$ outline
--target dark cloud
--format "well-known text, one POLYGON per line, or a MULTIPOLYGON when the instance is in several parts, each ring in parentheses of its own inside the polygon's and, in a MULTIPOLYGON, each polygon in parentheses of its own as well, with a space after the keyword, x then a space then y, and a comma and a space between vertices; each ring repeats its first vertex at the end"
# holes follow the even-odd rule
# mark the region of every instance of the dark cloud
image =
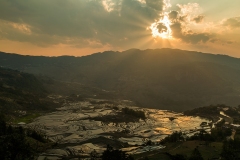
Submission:
POLYGON ((233 28, 240 28, 240 17, 232 17, 234 18, 230 18, 224 21, 223 25, 226 26, 233 28))
POLYGON ((177 19, 178 15, 178 12, 176 11, 171 11, 168 15, 170 20, 173 20, 177 19))
POLYGON ((226 43, 229 44, 233 44, 235 42, 231 41, 227 41, 226 43))
POLYGON ((183 15, 185 16, 178 16, 180 17, 176 20, 183 22, 185 22, 187 17, 187 15, 183 15))
POLYGON ((160 33, 167 32, 168 29, 167 28, 165 25, 166 24, 160 23, 159 23, 157 27, 158 29, 159 34, 160 33))
MULTIPOLYGON (((170 27, 172 31, 172 36, 175 38, 180 39, 185 42, 194 44, 202 42, 203 43, 207 42, 207 41, 211 40, 212 37, 213 36, 208 33, 203 33, 193 32, 193 31, 186 28, 186 24, 190 23, 189 20, 189 15, 187 14, 182 15, 177 11, 172 11, 168 14, 170 21, 171 19, 171 23, 170 27)), ((192 19, 194 22, 199 23, 204 20, 204 16, 200 15, 192 19)))
POLYGON ((162 10, 164 6, 164 4, 163 0, 146 0, 146 4, 147 6, 159 11, 163 11, 162 10))
POLYGON ((191 31, 185 32, 183 30, 181 22, 177 22, 173 23, 170 27, 171 27, 173 37, 178 38, 184 41, 185 42, 195 44, 201 42, 205 43, 206 42, 210 40, 211 36, 210 34, 206 33, 195 33, 191 31))
POLYGON ((210 40, 210 35, 207 33, 193 33, 191 34, 186 34, 184 39, 183 40, 189 43, 196 43, 194 44, 201 42, 205 43, 206 42, 210 40))
POLYGON ((193 19, 194 22, 197 23, 201 23, 203 21, 204 17, 203 15, 200 15, 194 18, 193 19))
POLYGON ((27 41, 31 43, 42 45, 50 45, 60 43, 74 43, 74 44, 81 43, 85 45, 88 42, 95 42, 102 45, 109 44, 113 46, 129 45, 129 41, 134 42, 140 38, 149 36, 151 33, 145 29, 156 19, 158 18, 164 4, 162 0, 147 0, 146 5, 142 5, 139 1, 133 0, 114 0, 113 10, 109 13, 103 6, 102 1, 96 0, 40 0, 0 0, 0 37, 16 41, 27 41), (31 32, 27 34, 18 29, 13 25, 20 25, 25 24, 30 28, 31 32), (4 27, 3 22, 9 23, 8 27, 4 27))

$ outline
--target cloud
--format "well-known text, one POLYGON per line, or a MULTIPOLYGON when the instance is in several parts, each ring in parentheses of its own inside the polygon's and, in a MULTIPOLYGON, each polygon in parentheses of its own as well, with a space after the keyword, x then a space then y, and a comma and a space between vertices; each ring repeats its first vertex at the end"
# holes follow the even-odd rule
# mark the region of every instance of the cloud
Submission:
POLYGON ((109 12, 113 11, 115 9, 115 5, 116 6, 118 5, 111 0, 102 0, 102 4, 105 10, 109 12))
MULTIPOLYGON (((179 39, 183 42, 192 44, 209 42, 213 41, 213 34, 207 33, 202 26, 207 23, 201 23, 205 17, 202 14, 200 5, 196 3, 178 4, 175 10, 170 11, 170 5, 169 0, 49 0, 0 0, 0 39, 18 42, 25 42, 44 47, 49 47, 60 44, 66 45, 78 48, 104 48, 123 49, 135 47, 139 48, 146 44, 146 48, 151 47, 153 41, 158 37, 163 38, 162 33, 168 34, 165 38, 172 34, 172 38, 179 39), (157 21, 161 18, 164 18, 166 15, 170 20, 157 21), (155 38, 152 32, 151 27, 155 23, 154 28, 155 38)), ((239 28, 240 24, 240 17, 234 17, 224 21, 221 25, 233 28, 239 28)))
POLYGON ((189 3, 187 4, 182 4, 184 5, 180 4, 177 4, 178 8, 179 6, 180 11, 180 15, 186 15, 190 16, 200 13, 201 11, 200 5, 197 3, 189 3))
POLYGON ((227 26, 231 28, 240 28, 240 17, 232 17, 234 18, 230 18, 224 21, 223 24, 225 26, 227 26))
POLYGON ((193 21, 196 23, 201 23, 203 21, 204 17, 203 15, 198 15, 198 16, 193 18, 193 21))
POLYGON ((189 4, 180 5, 182 4, 177 4, 178 8, 178 10, 174 10, 169 12, 168 14, 168 18, 169 18, 171 22, 170 26, 173 38, 180 39, 184 42, 194 44, 201 43, 205 43, 209 41, 214 36, 208 33, 202 32, 200 31, 202 30, 194 30, 193 26, 194 27, 199 23, 203 21, 204 17, 204 16, 199 14, 201 10, 201 9, 198 3, 187 3, 189 4))
POLYGON ((185 5, 179 4, 177 4, 177 5, 179 9, 178 15, 180 20, 183 22, 188 23, 193 23, 191 22, 199 23, 203 21, 204 17, 204 16, 200 14, 202 9, 201 8, 199 4, 197 3, 190 3, 186 4, 183 4, 185 5))
POLYGON ((25 42, 30 42, 33 44, 44 47, 47 46, 49 45, 47 44, 51 44, 54 45, 63 42, 63 40, 61 39, 59 39, 55 36, 51 36, 44 34, 38 34, 32 33, 31 27, 27 25, 22 23, 18 23, 3 21, 1 19, 0 24, 0 39, 5 39, 14 41, 25 42))
POLYGON ((130 45, 130 42, 135 43, 142 37, 151 36, 151 33, 145 29, 157 18, 158 18, 164 6, 164 0, 146 0, 146 5, 143 0, 139 1, 133 0, 105 0, 101 1, 95 0, 40 0, 0 0, 0 37, 3 38, 16 41, 23 41, 43 46, 52 45, 58 43, 72 43, 76 46, 81 47, 82 45, 74 43, 80 43, 90 45, 88 42, 95 42, 96 46, 105 45, 110 45, 119 47, 123 46, 130 45), (18 27, 23 27, 20 29, 12 25, 12 24, 17 24, 18 27))
POLYGON ((167 32, 168 29, 167 28, 165 24, 163 23, 158 23, 158 27, 157 25, 158 31, 160 33, 167 32))
POLYGON ((146 4, 147 6, 159 11, 162 11, 165 3, 164 2, 163 0, 146 0, 146 4))
POLYGON ((178 11, 171 11, 168 15, 169 19, 172 20, 173 20, 177 19, 178 15, 178 11))
POLYGON ((192 32, 194 31, 184 29, 183 26, 182 22, 180 20, 175 22, 170 26, 172 31, 172 36, 175 38, 181 39, 183 41, 187 43, 189 43, 196 44, 201 42, 204 43, 210 40, 212 36, 211 34, 207 33, 202 33, 192 32), (187 31, 184 31, 185 30, 187 31))

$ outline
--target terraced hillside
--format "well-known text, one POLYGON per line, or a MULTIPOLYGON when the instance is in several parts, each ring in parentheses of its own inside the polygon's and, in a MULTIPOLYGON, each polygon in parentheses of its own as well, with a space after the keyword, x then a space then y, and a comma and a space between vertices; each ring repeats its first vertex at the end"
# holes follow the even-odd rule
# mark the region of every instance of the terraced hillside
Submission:
POLYGON ((160 108, 158 109, 184 110, 212 104, 225 104, 235 106, 240 105, 239 93, 240 95, 240 60, 229 56, 208 54, 190 51, 186 51, 173 49, 168 49, 142 50, 133 49, 120 52, 109 51, 82 57, 60 56, 62 57, 23 56, 14 54, 0 53, 0 65, 6 67, 23 71, 37 75, 45 75, 59 81, 71 83, 77 83, 116 93, 118 98, 131 100, 143 107, 160 108))

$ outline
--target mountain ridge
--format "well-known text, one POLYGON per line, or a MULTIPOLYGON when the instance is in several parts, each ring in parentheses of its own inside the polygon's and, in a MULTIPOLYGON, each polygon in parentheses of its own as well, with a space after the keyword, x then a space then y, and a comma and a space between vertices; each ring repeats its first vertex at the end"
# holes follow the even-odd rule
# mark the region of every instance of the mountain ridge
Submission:
POLYGON ((45 75, 57 80, 64 81, 81 83, 85 85, 101 88, 105 90, 118 92, 119 96, 128 99, 132 100, 141 106, 164 109, 183 110, 218 103, 224 103, 235 106, 240 104, 239 96, 240 92, 240 59, 224 55, 216 55, 198 52, 163 48, 165 49, 150 49, 144 50, 132 49, 121 52, 109 51, 101 52, 86 56, 80 57, 65 56, 57 57, 40 57, 12 55, 0 53, 0 65, 6 67, 38 75, 45 75))

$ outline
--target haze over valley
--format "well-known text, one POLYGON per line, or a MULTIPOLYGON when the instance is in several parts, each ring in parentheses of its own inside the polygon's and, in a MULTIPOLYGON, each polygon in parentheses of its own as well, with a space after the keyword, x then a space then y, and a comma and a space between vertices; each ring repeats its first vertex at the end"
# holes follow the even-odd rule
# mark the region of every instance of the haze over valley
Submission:
MULTIPOLYGON (((221 151, 222 143, 220 139, 229 134, 228 130, 218 130, 223 125, 228 124, 228 127, 235 128, 240 127, 239 107, 229 107, 234 104, 238 104, 238 94, 239 59, 227 56, 168 49, 148 50, 144 51, 134 49, 123 52, 103 52, 84 57, 72 57, 68 56, 58 57, 45 57, 23 56, 15 54, 1 53, 1 65, 0 71, 1 79, 1 93, 0 110, 10 124, 23 126, 29 130, 26 137, 35 139, 30 145, 35 146, 42 145, 33 150, 36 159, 90 158, 94 155, 99 158, 106 153, 106 143, 137 159, 148 157, 168 159, 176 154, 181 154, 181 150, 174 149, 179 142, 187 148, 192 145, 196 147, 204 141, 213 145, 199 147, 204 159, 218 157, 225 152, 221 151), (43 135, 47 140, 34 136, 36 134, 43 135), (219 150, 215 152, 214 145, 218 145, 219 150), (205 136, 198 140, 203 131, 205 136), (222 102, 228 105, 221 105, 217 102, 222 102), (179 113, 171 110, 186 112, 179 113), (224 135, 219 137, 218 132, 224 135), (207 107, 201 107, 204 103, 207 107), (208 152, 214 152, 210 156, 208 152), (22 70, 17 72, 16 68, 22 70), (201 98, 205 100, 203 104, 201 98), (236 77, 234 79, 228 77, 236 77), (194 145, 190 144, 194 141, 194 145)), ((192 155, 183 153, 186 158, 192 155)))
POLYGON ((197 0, 42 0, 0 0, 0 160, 157 160, 240 160, 240 33, 240 0, 234 0, 203 1, 197 0))
POLYGON ((46 76, 57 82, 67 83, 60 87, 67 87, 64 92, 64 88, 59 94, 69 93, 80 94, 85 94, 80 90, 84 86, 90 86, 106 92, 105 94, 110 93, 111 97, 131 100, 140 106, 145 107, 161 109, 166 109, 178 111, 214 104, 224 104, 234 106, 240 104, 239 96, 240 76, 240 59, 231 57, 224 55, 216 55, 197 52, 172 49, 166 49, 144 50, 132 49, 121 52, 108 51, 87 56, 81 57, 63 56, 59 57, 25 56, 3 53, 0 54, 0 62, 2 67, 14 69, 34 74, 37 76, 46 76), (78 83, 79 91, 73 86, 71 90, 68 86, 77 85, 78 83))

